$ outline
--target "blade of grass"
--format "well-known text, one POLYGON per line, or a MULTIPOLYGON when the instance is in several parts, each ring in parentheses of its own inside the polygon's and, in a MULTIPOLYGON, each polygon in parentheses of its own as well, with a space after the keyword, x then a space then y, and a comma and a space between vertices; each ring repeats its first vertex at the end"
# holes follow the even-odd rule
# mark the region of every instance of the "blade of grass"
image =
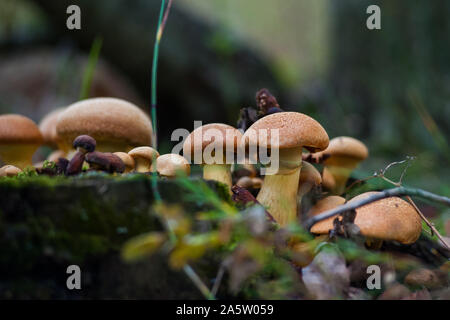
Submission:
MULTIPOLYGON (((157 97, 157 70, 159 51, 159 44, 162 36, 161 27, 162 22, 164 13, 165 5, 165 0, 161 0, 161 7, 158 21, 156 37, 154 47, 152 68, 151 75, 151 117, 153 130, 152 141, 152 145, 154 149, 157 149, 157 117, 156 113, 157 97)), ((162 200, 159 192, 157 186, 157 173, 155 169, 152 173, 152 188, 154 196, 156 202, 161 202, 162 200)), ((156 155, 152 162, 156 163, 156 155)))
POLYGON ((97 36, 94 40, 92 45, 90 51, 88 62, 88 64, 84 71, 80 95, 80 100, 84 99, 89 98, 92 80, 97 63, 100 53, 103 41, 101 37, 97 36))

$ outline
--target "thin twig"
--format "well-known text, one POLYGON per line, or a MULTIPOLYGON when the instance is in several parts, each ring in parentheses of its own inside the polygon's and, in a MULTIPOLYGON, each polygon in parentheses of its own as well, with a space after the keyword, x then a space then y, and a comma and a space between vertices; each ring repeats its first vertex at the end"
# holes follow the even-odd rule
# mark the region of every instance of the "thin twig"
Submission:
MULTIPOLYGON (((415 157, 407 157, 405 160, 393 163, 389 165, 381 172, 380 177, 384 180, 397 187, 401 187, 403 178, 415 157), (385 176, 386 171, 390 167, 395 164, 399 164, 407 162, 407 164, 402 172, 398 182, 395 182, 385 176)), ((434 224, 429 221, 415 203, 410 196, 406 196, 407 201, 412 205, 420 217, 430 229, 430 236, 436 235, 443 245, 448 249, 450 249, 449 245, 447 244, 445 240, 439 232, 435 227, 434 224)))

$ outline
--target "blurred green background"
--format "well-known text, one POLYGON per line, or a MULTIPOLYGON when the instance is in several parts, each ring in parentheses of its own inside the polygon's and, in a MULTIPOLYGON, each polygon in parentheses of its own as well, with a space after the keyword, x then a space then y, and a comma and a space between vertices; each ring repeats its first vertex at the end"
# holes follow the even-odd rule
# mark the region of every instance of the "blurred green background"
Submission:
MULTIPOLYGON (((257 90, 264 87, 275 93, 283 109, 307 113, 322 123, 330 136, 349 135, 364 141, 370 149, 370 158, 364 162, 356 173, 357 177, 365 177, 395 161, 411 156, 417 157, 404 179, 406 184, 450 196, 450 150, 448 144, 450 133, 450 0, 389 1, 361 0, 175 0, 161 46, 158 85, 158 121, 161 152, 169 152, 176 142, 170 142, 171 132, 177 128, 193 129, 193 121, 236 123, 240 108, 255 105, 254 97, 257 90), (381 7, 382 30, 366 29, 366 7, 375 3, 381 7)), ((77 101, 90 47, 96 36, 104 40, 91 91, 92 96, 114 96, 129 99, 148 111, 150 103, 150 75, 155 31, 160 2, 139 0, 68 1, 64 0, 1 0, 0 5, 0 113, 23 113, 38 122, 49 110, 77 101), (82 14, 82 30, 67 30, 66 25, 66 7, 71 4, 79 4, 82 14)), ((393 180, 401 173, 402 167, 389 172, 393 180)))

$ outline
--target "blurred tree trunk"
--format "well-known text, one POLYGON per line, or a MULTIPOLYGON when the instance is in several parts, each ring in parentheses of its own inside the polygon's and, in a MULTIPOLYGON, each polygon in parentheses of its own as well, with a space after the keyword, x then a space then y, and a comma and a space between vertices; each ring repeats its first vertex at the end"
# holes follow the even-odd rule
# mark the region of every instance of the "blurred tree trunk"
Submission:
POLYGON ((448 149, 439 142, 436 133, 424 134, 425 127, 416 107, 422 104, 433 117, 444 136, 450 134, 450 109, 449 105, 450 95, 449 61, 450 51, 449 35, 450 31, 450 2, 446 0, 426 1, 346 0, 332 2, 333 43, 332 64, 329 80, 329 85, 334 93, 335 107, 328 108, 337 123, 346 123, 339 120, 349 116, 355 121, 349 123, 343 130, 364 138, 371 136, 376 137, 379 146, 388 152, 394 152, 400 147, 407 145, 412 154, 419 152, 420 148, 434 146, 445 154, 448 149), (373 4, 379 5, 381 9, 381 30, 369 30, 366 26, 366 19, 370 16, 366 12, 367 7, 373 4))
MULTIPOLYGON (((239 114, 239 109, 253 102, 256 91, 262 87, 269 87, 275 94, 280 94, 281 90, 267 64, 256 52, 252 52, 247 45, 237 40, 225 30, 220 30, 199 20, 180 10, 175 2, 171 12, 161 45, 160 60, 158 71, 159 127, 161 140, 168 140, 173 129, 182 127, 192 131, 194 119, 206 122, 218 121, 235 124, 239 114)), ((79 44, 81 48, 88 51, 96 35, 103 36, 103 47, 101 55, 118 68, 134 82, 146 101, 150 101, 150 76, 156 25, 160 7, 160 1, 135 0, 131 1, 47 0, 35 0, 46 12, 58 39, 69 38, 79 44), (71 4, 77 4, 81 7, 82 30, 69 31, 66 27, 66 8, 71 4)))

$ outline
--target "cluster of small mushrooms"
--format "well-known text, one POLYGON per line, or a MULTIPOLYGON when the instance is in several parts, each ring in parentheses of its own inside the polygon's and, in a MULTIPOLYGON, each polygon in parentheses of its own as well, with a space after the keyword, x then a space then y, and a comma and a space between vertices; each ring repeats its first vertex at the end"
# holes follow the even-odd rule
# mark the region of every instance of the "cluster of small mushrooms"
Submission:
POLYGON ((38 126, 30 119, 21 115, 9 114, 0 116, 0 160, 6 164, 0 171, 0 177, 17 175, 26 168, 34 168, 38 173, 49 174, 64 174, 69 176, 76 175, 85 171, 101 171, 113 174, 119 174, 135 172, 141 173, 158 172, 160 176, 170 178, 174 177, 179 173, 190 174, 190 165, 184 157, 176 154, 168 154, 160 156, 157 150, 149 146, 151 142, 152 128, 150 118, 138 107, 124 100, 112 98, 93 98, 74 103, 66 108, 58 109, 45 116, 38 126), (43 162, 32 165, 32 156, 41 145, 47 145, 55 150, 47 157, 47 161, 55 163, 53 169, 43 168, 43 162))
MULTIPOLYGON (((157 171, 161 177, 174 177, 178 171, 189 176, 191 159, 197 154, 203 155, 204 151, 220 145, 223 149, 223 155, 236 152, 242 140, 247 150, 252 147, 279 148, 279 165, 276 174, 262 176, 255 165, 248 163, 238 166, 223 161, 209 162, 201 156, 198 163, 202 165, 203 179, 219 181, 228 187, 231 195, 233 185, 250 190, 256 195, 256 200, 263 205, 281 227, 301 219, 298 208, 303 198, 312 190, 319 189, 326 191, 306 215, 313 216, 347 202, 342 196, 352 171, 368 156, 368 149, 362 142, 350 137, 336 137, 330 140, 326 131, 316 120, 303 113, 283 111, 266 89, 258 93, 257 98, 260 114, 248 124, 244 132, 229 125, 218 123, 207 124, 194 130, 184 141, 183 156, 176 154, 159 155, 158 151, 151 147, 152 128, 150 118, 136 106, 123 100, 112 98, 97 98, 80 101, 66 108, 56 110, 45 117, 38 127, 32 120, 20 115, 0 115, 0 158, 7 166, 0 168, 0 176, 13 176, 31 164, 31 158, 40 145, 45 144, 56 149, 46 160, 55 162, 58 172, 68 175, 78 174, 84 170, 98 170, 116 174, 134 172, 145 173, 157 171), (270 129, 279 129, 279 138, 276 145, 271 145, 270 129), (260 135, 252 135, 248 132, 265 131, 268 135, 267 139, 259 140, 260 135), (205 134, 210 129, 224 134, 214 138, 205 134)), ((354 223, 359 227, 361 234, 372 240, 394 240, 403 243, 415 243, 421 232, 421 220, 413 207, 407 202, 396 196, 371 203, 357 209, 354 223)), ((313 225, 311 232, 318 235, 327 233, 333 229, 333 217, 313 225)), ((348 201, 354 201, 372 193, 364 193, 348 201)))

